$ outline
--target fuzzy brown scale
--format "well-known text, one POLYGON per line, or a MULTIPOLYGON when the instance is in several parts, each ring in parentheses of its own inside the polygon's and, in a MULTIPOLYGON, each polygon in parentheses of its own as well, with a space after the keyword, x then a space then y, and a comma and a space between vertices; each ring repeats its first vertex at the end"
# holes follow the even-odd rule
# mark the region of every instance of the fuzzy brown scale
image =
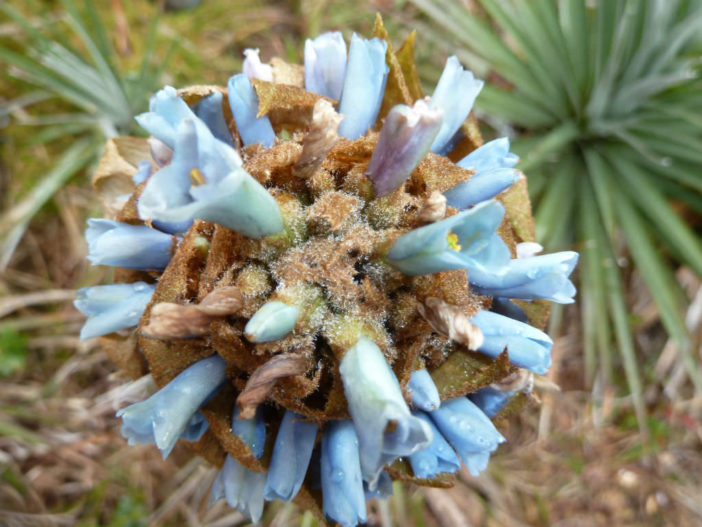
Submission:
MULTIPOLYGON (((219 467, 227 452, 251 470, 266 471, 284 408, 292 410, 319 424, 349 417, 338 366, 340 357, 363 333, 377 343, 404 388, 413 370, 428 368, 443 400, 464 395, 506 377, 516 371, 504 353, 494 361, 448 339, 421 316, 419 305, 436 298, 469 317, 491 305, 491 299, 471 293, 465 271, 459 270, 414 277, 405 276, 385 262, 385 255, 396 238, 424 224, 458 212, 435 202, 437 195, 472 176, 472 172, 457 166, 452 160, 429 152, 401 188, 375 200, 372 183, 365 174, 378 137, 373 131, 356 140, 338 139, 320 162, 313 157, 300 163, 304 141, 313 128, 314 105, 322 98, 301 89, 299 75, 289 74, 286 85, 254 81, 262 112, 266 112, 279 138, 273 147, 250 146, 240 149, 245 169, 272 193, 278 204, 285 223, 284 231, 257 241, 214 223, 197 220, 184 237, 163 274, 117 269, 115 281, 157 283, 156 292, 132 336, 111 335, 102 339, 109 354, 124 371, 135 378, 149 371, 160 388, 190 365, 216 352, 226 361, 229 384, 202 408, 211 428, 192 449, 219 467), (199 305, 211 292, 233 286, 242 294, 241 308, 234 314, 212 317, 205 333, 192 339, 160 339, 145 335, 155 304, 199 305), (244 443, 230 431, 234 403, 254 378, 259 380, 254 405, 260 398, 267 425, 265 454, 258 460, 244 443), (264 304, 273 299, 300 306, 296 326, 290 334, 274 342, 252 343, 243 334, 248 319, 264 304), (296 374, 283 377, 275 364, 294 364, 296 374)), ((119 195, 147 150, 146 140, 119 137, 108 145, 108 158, 94 178, 110 211, 110 197, 119 195)), ((498 198, 507 210, 499 232, 513 252, 516 243, 535 239, 524 178, 498 198)), ((407 94, 419 90, 411 68, 411 37, 390 63, 392 80, 401 84, 385 92, 391 104, 406 103, 407 94)), ((411 480, 423 485, 450 486, 453 476, 442 475, 432 480, 415 479, 407 462, 400 459, 387 469, 394 479, 411 480)), ((135 204, 143 188, 140 184, 116 217, 121 221, 140 224, 135 204)), ((459 146, 466 153, 482 144, 472 115, 463 127, 466 138, 459 146)), ((523 304, 533 326, 542 327, 547 310, 545 301, 523 304)), ((212 91, 226 91, 216 87, 193 87, 179 93, 191 107, 212 91)), ((319 500, 303 487, 295 502, 314 511, 319 500)), ((225 96, 222 108, 236 144, 241 144, 225 96)), ((533 395, 520 395, 505 409, 511 413, 533 400, 533 395)))

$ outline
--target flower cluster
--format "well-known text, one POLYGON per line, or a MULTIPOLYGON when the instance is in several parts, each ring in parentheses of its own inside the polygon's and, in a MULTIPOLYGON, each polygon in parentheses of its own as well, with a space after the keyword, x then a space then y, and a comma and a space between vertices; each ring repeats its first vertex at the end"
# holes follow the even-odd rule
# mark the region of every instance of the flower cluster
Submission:
POLYGON ((505 440, 491 420, 507 405, 515 406, 531 398, 529 383, 504 389, 504 378, 545 373, 550 365, 551 338, 532 325, 543 321, 544 299, 568 304, 576 292, 568 278, 578 259, 574 252, 537 256, 524 178, 514 167, 517 161, 505 137, 482 145, 470 110, 483 85, 451 56, 431 98, 421 94, 411 56, 412 38, 395 53, 379 21, 374 39, 353 36, 348 50, 340 33, 328 33, 306 42, 304 71, 278 60, 264 65, 255 50, 247 50, 242 74, 233 75, 225 88, 197 87, 180 92, 167 86, 152 97, 149 111, 136 119, 152 137, 140 143, 150 155, 133 163, 133 189, 114 219, 91 219, 88 224, 89 259, 95 264, 118 267, 117 284, 80 289, 76 306, 89 317, 81 337, 109 336, 111 353, 135 375, 149 372, 161 389, 145 401, 119 410, 128 443, 154 443, 166 457, 180 438, 221 469, 211 494, 259 521, 266 500, 295 501, 344 526, 366 521, 366 499, 391 494, 393 479, 447 485, 463 463, 474 476, 485 469, 492 452, 505 440))

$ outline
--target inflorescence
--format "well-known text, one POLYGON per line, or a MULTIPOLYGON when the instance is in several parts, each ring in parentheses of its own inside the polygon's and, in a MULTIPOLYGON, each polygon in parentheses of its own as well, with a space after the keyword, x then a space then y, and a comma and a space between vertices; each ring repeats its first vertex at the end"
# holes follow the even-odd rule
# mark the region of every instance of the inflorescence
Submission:
POLYGON ((572 252, 538 255, 523 174, 513 168, 518 160, 505 137, 482 145, 471 110, 483 84, 450 57, 431 98, 422 95, 412 58, 413 36, 395 53, 379 20, 374 39, 353 36, 348 51, 341 33, 327 33, 306 42, 304 69, 276 60, 263 64, 256 50, 247 50, 243 68, 224 88, 199 86, 179 92, 167 86, 153 96, 149 111, 136 118, 150 136, 149 140, 129 139, 130 151, 116 164, 109 159, 100 166, 97 183, 129 173, 129 193, 108 203, 115 219, 90 219, 86 233, 91 263, 116 267, 115 284, 80 289, 75 304, 88 318, 80 337, 102 337, 107 350, 133 378, 150 373, 160 389, 145 401, 121 409, 122 433, 129 443, 154 443, 166 457, 180 439, 221 469, 212 490, 212 500, 223 498, 258 522, 266 500, 295 501, 345 526, 366 521, 366 499, 391 494, 393 480, 409 480, 425 485, 448 486, 462 462, 474 476, 485 470, 491 453, 505 440, 490 419, 530 400, 533 373, 545 374, 550 365, 551 338, 537 328, 547 314, 546 301, 570 304, 576 291, 568 278, 579 256, 572 252))

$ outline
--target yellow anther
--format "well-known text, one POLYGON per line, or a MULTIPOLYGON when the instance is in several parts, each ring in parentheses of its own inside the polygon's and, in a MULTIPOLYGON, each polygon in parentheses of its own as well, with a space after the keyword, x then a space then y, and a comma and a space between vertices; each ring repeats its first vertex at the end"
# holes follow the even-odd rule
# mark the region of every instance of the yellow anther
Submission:
POLYGON ((198 168, 194 168, 190 170, 189 175, 191 180, 194 185, 201 185, 205 184, 204 176, 198 168))
POLYGON ((448 245, 450 249, 455 251, 459 251, 461 250, 461 246, 458 242, 458 237, 456 234, 449 232, 447 236, 448 245))

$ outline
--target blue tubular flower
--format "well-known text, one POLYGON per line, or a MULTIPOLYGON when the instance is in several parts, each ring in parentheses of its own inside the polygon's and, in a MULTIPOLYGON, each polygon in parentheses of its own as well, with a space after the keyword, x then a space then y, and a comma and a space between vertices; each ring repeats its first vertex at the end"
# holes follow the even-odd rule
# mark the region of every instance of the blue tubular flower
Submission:
POLYGON ((491 452, 487 451, 472 453, 468 453, 463 457, 463 461, 470 473, 472 475, 477 477, 482 472, 487 469, 489 462, 491 452))
POLYGON ((368 487, 367 483, 364 482, 364 495, 366 500, 375 499, 385 499, 393 494, 393 487, 391 478, 387 472, 382 472, 378 480, 376 488, 372 490, 368 487))
POLYGON ((264 495, 267 500, 279 499, 285 501, 291 501, 298 493, 304 481, 313 451, 318 428, 316 424, 304 421, 302 416, 290 411, 286 411, 278 431, 264 491, 264 495))
POLYGON ((126 284, 115 284, 82 288, 77 291, 74 306, 88 318, 81 331, 80 336, 81 340, 108 334, 123 329, 136 326, 153 294, 156 286, 142 282, 126 284))
POLYGON ((471 322, 480 328, 485 340, 478 350, 494 359, 507 348, 510 361, 514 364, 538 374, 545 374, 552 363, 550 354, 553 342, 548 335, 529 325, 498 314, 487 311, 481 311, 471 318, 471 322))
POLYGON ((466 181, 459 184, 444 192, 448 205, 458 209, 465 209, 483 201, 490 199, 496 196, 519 180, 519 171, 507 168, 501 168, 484 172, 476 173, 466 181))
POLYGON ((222 106, 223 97, 221 92, 216 91, 200 100, 193 108, 195 115, 202 120, 216 138, 234 147, 235 144, 224 117, 222 106))
POLYGON ((88 259, 95 265, 105 265, 144 270, 164 270, 171 258, 171 250, 174 244, 174 238, 170 235, 144 225, 131 225, 111 220, 91 218, 87 220, 87 227, 85 234, 89 247, 88 259))
POLYGON ((379 476, 385 465, 392 462, 398 457, 408 455, 428 445, 431 440, 431 431, 425 423, 411 414, 404 400, 400 386, 394 374, 377 345, 366 337, 362 337, 345 354, 339 367, 349 408, 360 444, 360 457, 363 479, 369 483, 370 490, 374 490, 379 476))
POLYGON ((387 255, 388 263, 405 274, 412 276, 463 268, 467 267, 467 260, 478 254, 487 260, 498 243, 503 245, 509 260, 509 251, 496 233, 504 211, 500 203, 489 201, 445 219, 416 229, 402 236, 395 241, 387 255))
POLYGON ((176 131, 180 123, 185 119, 195 115, 186 103, 181 98, 177 96, 177 91, 172 86, 166 86, 151 97, 149 105, 149 111, 136 116, 135 118, 139 125, 155 137, 171 148, 175 148, 176 138, 176 131))
POLYGON ((506 392, 498 390, 489 386, 487 386, 472 393, 467 397, 474 403, 490 418, 494 417, 507 403, 514 393, 515 392, 506 392))
POLYGON ((424 100, 418 100, 411 108, 405 105, 398 105, 392 108, 386 118, 380 133, 377 144, 370 161, 367 173, 373 182, 376 196, 383 196, 392 192, 401 186, 420 162, 426 155, 442 124, 442 113, 440 109, 431 109, 424 100))
POLYGON ((139 216, 143 219, 155 219, 162 222, 181 223, 197 218, 215 222, 253 238, 258 238, 284 230, 282 219, 276 200, 256 180, 243 170, 240 158, 234 149, 216 139, 198 118, 187 118, 179 125, 177 143, 172 162, 152 176, 147 183, 138 203, 139 216))
POLYGON ((520 159, 517 155, 509 151, 510 145, 508 137, 503 137, 488 142, 475 150, 456 163, 457 165, 466 169, 474 170, 476 175, 502 168, 511 168, 515 166, 520 159))
POLYGON ((339 135, 349 139, 357 139, 368 131, 374 124, 379 112, 389 69, 385 62, 387 43, 376 38, 369 40, 361 39, 355 33, 352 38, 343 90, 339 102, 338 113, 345 116, 338 129, 339 135))
POLYGON ((238 74, 231 77, 228 83, 228 97, 236 125, 244 145, 259 143, 266 147, 272 147, 275 141, 275 133, 267 116, 257 117, 259 105, 259 101, 255 91, 249 79, 243 74, 238 74))
POLYGON ((569 251, 555 253, 525 258, 512 259, 502 268, 489 268, 479 265, 467 267, 469 280, 474 291, 480 294, 507 298, 531 300, 536 299, 544 299, 563 304, 573 303, 576 290, 569 277, 577 263, 579 257, 578 253, 569 251))
POLYGON ((283 302, 277 301, 271 301, 263 305, 249 320, 244 329, 245 337, 251 342, 267 342, 281 339, 293 329, 296 323, 299 310, 299 306, 291 306, 283 302))
POLYGON ((263 490, 266 480, 266 473, 253 471, 241 465, 228 454, 225 462, 213 485, 210 501, 212 503, 220 499, 225 498, 228 505, 237 509, 250 518, 252 522, 257 523, 261 517, 264 505, 263 490))
POLYGON ((349 421, 333 421, 328 423, 322 436, 321 455, 321 479, 323 495, 323 511, 326 516, 346 527, 366 522, 366 508, 363 483, 359 458, 359 443, 353 424, 349 421))
POLYGON ((439 132, 431 147, 432 152, 443 155, 447 146, 468 116, 475 100, 483 85, 483 81, 475 79, 471 71, 465 71, 456 57, 451 55, 448 59, 431 100, 430 107, 443 109, 444 120, 439 132))
POLYGON ((240 409, 235 405, 232 423, 232 432, 244 442, 250 449, 252 453, 256 458, 260 458, 263 454, 265 446, 266 432, 266 428, 261 406, 257 407, 254 417, 247 419, 239 419, 240 409))
POLYGON ((184 432, 180 435, 180 439, 191 442, 195 442, 200 440, 209 428, 209 423, 203 413, 199 411, 197 411, 190 420, 184 432))
POLYGON ((438 391, 430 375, 427 370, 423 369, 414 371, 411 376, 407 386, 410 396, 412 404, 419 409, 426 411, 432 411, 437 409, 440 404, 440 399, 438 391))
POLYGON ((117 417, 122 417, 123 421, 121 432, 131 445, 135 442, 154 443, 161 451, 164 459, 168 456, 178 439, 187 432, 189 427, 198 423, 192 421, 201 406, 220 389, 226 380, 226 363, 220 356, 214 355, 195 363, 187 368, 160 390, 146 400, 121 409, 117 413, 117 417))
POLYGON ((428 447, 414 453, 409 456, 409 461, 415 476, 419 478, 433 478, 442 473, 455 473, 460 467, 460 462, 454 451, 433 423, 431 419, 423 412, 416 411, 412 414, 421 419, 431 428, 433 435, 432 441, 428 447))
POLYGON ((454 448, 462 460, 469 468, 479 466, 478 460, 485 458, 485 454, 495 451, 500 443, 505 441, 504 437, 499 433, 490 420, 477 406, 465 397, 460 397, 443 402, 440 408, 429 415, 441 433, 454 448), (481 455, 477 458, 473 458, 477 454, 481 455))
MULTIPOLYGON (((153 421, 152 423, 151 416, 153 409, 150 405, 143 405, 134 410, 128 423, 124 421, 121 430, 122 435, 127 441, 128 445, 132 446, 138 444, 155 444, 153 421)), ((201 412, 197 411, 188 421, 184 429, 178 438, 191 442, 198 441, 205 433, 209 427, 209 423, 201 412)), ((171 450, 162 454, 165 459, 171 450)), ((117 416, 122 415, 118 412, 117 416)))
POLYGON ((319 94, 336 100, 340 99, 344 83, 347 58, 346 46, 341 32, 327 32, 318 36, 313 40, 307 39, 305 43, 304 59, 305 81, 305 90, 319 94))

